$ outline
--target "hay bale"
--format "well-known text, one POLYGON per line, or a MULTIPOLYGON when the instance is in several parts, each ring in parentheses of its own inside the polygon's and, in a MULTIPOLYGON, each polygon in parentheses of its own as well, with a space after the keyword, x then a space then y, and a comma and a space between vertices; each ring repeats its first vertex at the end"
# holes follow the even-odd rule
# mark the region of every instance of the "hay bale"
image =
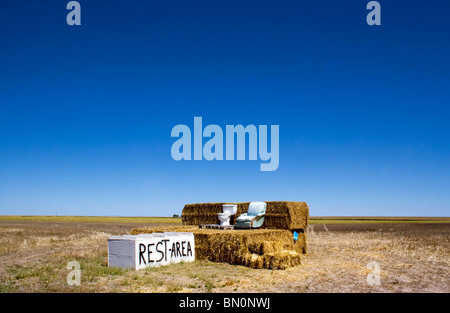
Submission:
POLYGON ((195 240, 195 253, 197 259, 213 261, 214 262, 226 262, 230 264, 245 265, 253 268, 278 269, 283 269, 300 264, 301 260, 301 254, 306 253, 306 238, 303 233, 299 233, 299 239, 294 243, 291 231, 283 229, 226 230, 208 229, 200 229, 194 226, 173 226, 169 227, 157 227, 153 228, 145 227, 136 228, 132 230, 132 234, 172 231, 187 232, 193 232, 195 240))
MULTIPOLYGON (((237 217, 248 209, 248 202, 247 205, 247 209, 244 207, 245 203, 197 203, 195 204, 186 204, 183 209, 182 214, 182 221, 183 225, 196 225, 205 224, 216 224, 219 222, 217 214, 223 212, 222 204, 237 204, 237 217)), ((235 224, 236 216, 231 216, 230 220, 231 224, 235 224)))
MULTIPOLYGON (((309 206, 304 202, 282 201, 267 201, 266 212, 264 222, 261 228, 274 229, 278 229, 299 230, 306 229, 309 221, 309 206)), ((219 222, 217 214, 222 212, 222 205, 228 203, 199 203, 195 204, 186 204, 183 209, 182 214, 182 221, 183 225, 217 224, 219 222)), ((243 213, 247 212, 250 202, 243 203, 231 203, 233 204, 237 204, 237 214, 231 217, 230 223, 235 224, 236 217, 243 213)))

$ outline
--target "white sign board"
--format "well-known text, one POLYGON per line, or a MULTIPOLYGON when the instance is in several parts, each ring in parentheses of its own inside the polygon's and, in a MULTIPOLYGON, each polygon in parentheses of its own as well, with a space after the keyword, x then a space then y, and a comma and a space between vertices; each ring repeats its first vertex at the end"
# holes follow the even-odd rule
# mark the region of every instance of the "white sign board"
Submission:
POLYGON ((162 233, 158 233, 134 235, 112 236, 108 238, 108 266, 113 267, 141 269, 143 268, 164 265, 172 263, 178 263, 182 261, 189 262, 195 260, 195 243, 193 233, 175 232, 166 232, 162 233))

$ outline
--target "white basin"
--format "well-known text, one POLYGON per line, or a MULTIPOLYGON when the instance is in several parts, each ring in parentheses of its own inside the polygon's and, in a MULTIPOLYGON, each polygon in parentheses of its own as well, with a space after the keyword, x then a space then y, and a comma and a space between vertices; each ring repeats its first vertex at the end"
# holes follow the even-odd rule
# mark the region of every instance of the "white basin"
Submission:
POLYGON ((223 226, 228 226, 230 225, 229 220, 230 222, 230 214, 226 213, 218 213, 218 218, 220 222, 220 225, 223 226))

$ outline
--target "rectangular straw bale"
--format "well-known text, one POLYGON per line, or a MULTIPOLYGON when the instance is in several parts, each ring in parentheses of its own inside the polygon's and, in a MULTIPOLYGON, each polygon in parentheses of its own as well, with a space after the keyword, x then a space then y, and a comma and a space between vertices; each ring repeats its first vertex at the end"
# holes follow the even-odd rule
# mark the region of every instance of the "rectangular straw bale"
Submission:
MULTIPOLYGON (((309 206, 304 202, 282 201, 267 201, 266 212, 264 223, 260 228, 298 230, 305 229, 309 221, 309 206)), ((222 205, 227 203, 199 203, 195 204, 186 204, 182 213, 182 225, 219 224, 218 216, 217 214, 222 212, 222 205)), ((250 202, 246 202, 242 203, 228 203, 231 204, 237 204, 237 214, 230 219, 231 224, 235 224, 235 220, 239 215, 247 212, 250 202)))

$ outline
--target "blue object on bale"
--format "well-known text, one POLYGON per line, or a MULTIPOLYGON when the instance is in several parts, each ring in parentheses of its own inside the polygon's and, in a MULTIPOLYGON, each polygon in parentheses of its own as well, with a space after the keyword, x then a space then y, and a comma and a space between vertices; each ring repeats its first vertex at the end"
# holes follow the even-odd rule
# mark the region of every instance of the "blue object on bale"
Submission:
POLYGON ((293 234, 294 243, 295 242, 298 240, 298 234, 295 230, 293 234))
POLYGON ((263 224, 266 210, 266 202, 251 202, 248 209, 247 213, 241 214, 236 220, 235 228, 258 228, 263 224))

